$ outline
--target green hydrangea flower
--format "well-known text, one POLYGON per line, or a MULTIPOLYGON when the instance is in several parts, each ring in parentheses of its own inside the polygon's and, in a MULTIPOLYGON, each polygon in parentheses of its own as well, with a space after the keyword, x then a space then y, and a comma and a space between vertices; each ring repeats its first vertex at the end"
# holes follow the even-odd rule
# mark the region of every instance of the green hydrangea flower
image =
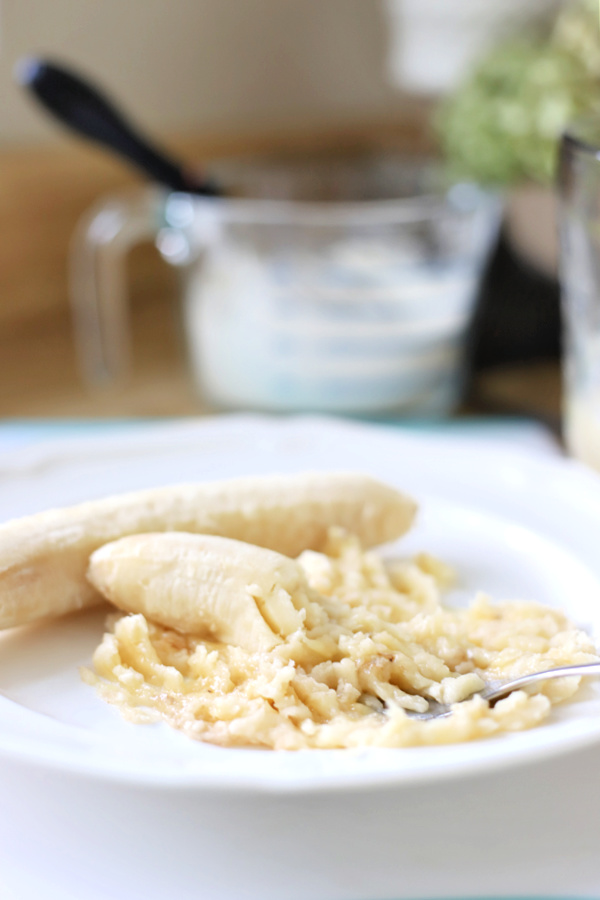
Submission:
POLYGON ((436 122, 441 147, 453 177, 474 179, 482 183, 496 185, 510 185, 529 179, 548 184, 554 178, 559 138, 566 125, 574 118, 598 106, 600 95, 600 25, 598 19, 598 0, 580 0, 564 9, 552 31, 544 36, 511 39, 495 49, 485 58, 455 95, 442 104, 436 122))

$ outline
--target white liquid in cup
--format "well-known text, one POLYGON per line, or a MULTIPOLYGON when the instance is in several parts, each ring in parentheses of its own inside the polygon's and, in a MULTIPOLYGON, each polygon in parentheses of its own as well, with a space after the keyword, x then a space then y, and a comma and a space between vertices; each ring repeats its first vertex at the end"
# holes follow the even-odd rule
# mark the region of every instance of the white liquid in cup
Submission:
POLYGON ((446 414, 456 404, 462 384, 465 339, 477 291, 478 273, 461 259, 447 264, 398 258, 398 247, 386 258, 385 247, 379 247, 371 267, 367 264, 373 245, 361 247, 354 243, 334 248, 335 265, 329 266, 308 257, 297 259, 291 269, 235 246, 222 247, 188 278, 185 307, 186 328, 193 379, 209 403, 219 408, 251 408, 269 411, 323 411, 337 413, 383 413, 397 410, 429 414, 446 414))
POLYGON ((580 395, 568 398, 565 404, 564 419, 564 435, 567 448, 571 455, 600 472, 600 387, 580 395))

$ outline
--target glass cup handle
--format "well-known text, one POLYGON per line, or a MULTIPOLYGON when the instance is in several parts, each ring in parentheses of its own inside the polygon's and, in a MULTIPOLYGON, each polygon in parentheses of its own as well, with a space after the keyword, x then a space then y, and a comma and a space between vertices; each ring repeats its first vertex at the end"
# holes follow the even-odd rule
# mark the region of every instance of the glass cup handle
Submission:
POLYGON ((85 214, 76 227, 70 250, 70 296, 73 315, 76 349, 82 374, 89 385, 99 386, 122 379, 129 373, 131 366, 131 333, 125 261, 128 251, 135 245, 143 241, 156 239, 165 194, 156 188, 146 188, 109 196, 98 203, 85 214))

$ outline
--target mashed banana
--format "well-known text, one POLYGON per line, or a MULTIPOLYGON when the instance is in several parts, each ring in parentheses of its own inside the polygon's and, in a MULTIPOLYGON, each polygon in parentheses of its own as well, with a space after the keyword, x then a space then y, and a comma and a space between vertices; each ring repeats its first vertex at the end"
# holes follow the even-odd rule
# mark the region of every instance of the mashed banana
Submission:
POLYGON ((127 718, 140 722, 163 720, 190 737, 225 746, 250 746, 289 750, 309 748, 399 747, 460 742, 535 726, 548 716, 552 705, 574 694, 580 679, 567 678, 545 683, 541 693, 515 692, 492 708, 476 694, 488 681, 503 680, 566 664, 597 661, 593 641, 560 613, 533 603, 515 602, 493 605, 485 595, 478 595, 468 609, 447 609, 440 599, 452 576, 448 568, 425 554, 408 561, 386 562, 373 551, 364 553, 357 538, 333 528, 324 552, 305 551, 298 559, 311 591, 310 602, 302 603, 302 625, 271 648, 254 650, 179 632, 146 619, 141 613, 111 617, 110 628, 94 655, 95 673, 85 669, 83 676, 107 701, 117 704, 127 718), (411 718, 408 711, 426 711, 428 698, 456 704, 451 717, 426 722, 411 718))

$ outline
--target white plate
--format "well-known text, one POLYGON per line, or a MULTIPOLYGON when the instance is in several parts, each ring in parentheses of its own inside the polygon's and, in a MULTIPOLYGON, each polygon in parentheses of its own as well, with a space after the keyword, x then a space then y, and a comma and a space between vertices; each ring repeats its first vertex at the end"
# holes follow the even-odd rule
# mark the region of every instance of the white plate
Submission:
MULTIPOLYGON (((0 519, 121 491, 168 483, 280 471, 359 469, 405 489, 418 499, 422 508, 416 528, 397 548, 402 554, 425 548, 458 567, 461 584, 453 599, 462 603, 481 588, 498 600, 517 598, 537 600, 563 610, 600 640, 600 559, 596 548, 600 510, 600 480, 570 462, 504 450, 482 453, 482 443, 434 431, 411 433, 398 429, 311 418, 276 419, 234 416, 159 427, 142 427, 116 436, 73 439, 0 456, 0 519)), ((504 767, 567 752, 600 740, 600 689, 592 680, 574 702, 558 707, 549 722, 535 730, 464 745, 396 750, 273 752, 217 748, 193 742, 164 726, 131 725, 79 680, 78 666, 88 664, 103 631, 103 612, 96 610, 47 625, 12 631, 0 636, 0 754, 33 764, 117 781, 167 787, 281 791, 363 788, 376 784, 411 784, 504 767)))

